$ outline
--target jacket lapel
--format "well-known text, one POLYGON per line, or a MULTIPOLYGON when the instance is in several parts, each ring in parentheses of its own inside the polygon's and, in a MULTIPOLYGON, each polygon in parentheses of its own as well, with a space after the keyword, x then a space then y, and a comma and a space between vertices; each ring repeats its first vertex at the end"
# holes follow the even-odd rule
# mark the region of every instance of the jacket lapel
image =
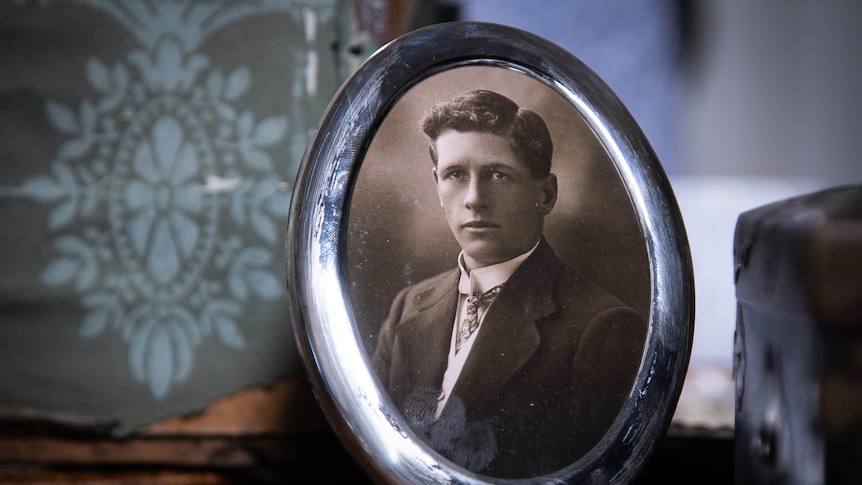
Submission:
POLYGON ((480 408, 497 395, 505 384, 526 364, 540 343, 536 322, 557 310, 553 295, 554 284, 562 264, 548 244, 543 239, 538 248, 511 277, 487 312, 473 347, 456 384, 453 393, 461 397, 468 409, 480 408))
POLYGON ((426 293, 420 295, 421 302, 415 315, 398 325, 398 338, 402 350, 401 357, 406 365, 402 368, 417 370, 406 377, 408 381, 406 389, 419 390, 430 388, 438 389, 441 385, 446 367, 451 339, 451 335, 458 299, 457 283, 459 271, 455 270, 451 275, 444 278, 444 284, 432 288, 426 293))

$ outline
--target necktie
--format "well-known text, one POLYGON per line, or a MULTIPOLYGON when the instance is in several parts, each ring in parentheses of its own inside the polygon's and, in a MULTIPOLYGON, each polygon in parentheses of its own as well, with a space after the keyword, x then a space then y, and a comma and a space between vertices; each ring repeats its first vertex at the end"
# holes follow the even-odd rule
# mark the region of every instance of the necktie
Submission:
POLYGON ((467 301, 467 313, 466 317, 461 323, 459 327, 456 342, 456 353, 459 351, 463 343, 467 341, 471 335, 475 332, 479 325, 478 311, 483 305, 492 303, 502 289, 502 285, 498 285, 485 292, 475 292, 468 296, 467 301))

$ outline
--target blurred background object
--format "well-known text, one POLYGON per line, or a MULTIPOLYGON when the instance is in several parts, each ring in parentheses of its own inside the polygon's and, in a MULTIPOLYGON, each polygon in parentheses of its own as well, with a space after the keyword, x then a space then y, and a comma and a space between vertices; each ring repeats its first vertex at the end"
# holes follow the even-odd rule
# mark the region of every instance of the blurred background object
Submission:
POLYGON ((735 479, 738 484, 782 483, 858 484, 862 478, 862 301, 862 183, 801 195, 748 210, 739 216, 734 243, 738 309, 735 344, 735 479))
POLYGON ((284 238, 290 192, 308 137, 340 83, 377 47, 368 34, 358 30, 348 1, 236 1, 15 0, 0 2, 0 218, 5 230, 0 245, 0 481, 69 481, 39 472, 88 467, 93 473, 75 481, 113 480, 108 471, 145 470, 144 476, 124 475, 117 481, 168 483, 221 480, 213 470, 229 469, 225 476, 245 484, 277 467, 290 469, 293 477, 340 452, 312 396, 297 356, 285 290, 284 238), (160 468, 185 468, 182 474, 157 475, 160 468))
POLYGON ((284 287, 283 246, 288 201, 307 136, 350 67, 349 57, 362 59, 371 49, 359 43, 361 36, 351 32, 345 6, 336 2, 235 2, 126 2, 106 0, 58 2, 6 2, 0 5, 0 218, 7 229, 0 243, 0 356, 0 407, 10 416, 20 413, 62 421, 89 422, 118 436, 166 415, 196 411, 220 395, 301 371, 294 348, 284 287))

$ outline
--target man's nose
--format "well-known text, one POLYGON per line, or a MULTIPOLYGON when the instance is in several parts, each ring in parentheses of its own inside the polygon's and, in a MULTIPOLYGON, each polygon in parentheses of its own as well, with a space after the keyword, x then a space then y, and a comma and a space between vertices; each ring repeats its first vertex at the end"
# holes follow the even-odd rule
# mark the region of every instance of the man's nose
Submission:
POLYGON ((486 207, 485 194, 486 190, 484 181, 478 176, 471 176, 465 193, 464 202, 465 206, 473 210, 481 209, 486 207))

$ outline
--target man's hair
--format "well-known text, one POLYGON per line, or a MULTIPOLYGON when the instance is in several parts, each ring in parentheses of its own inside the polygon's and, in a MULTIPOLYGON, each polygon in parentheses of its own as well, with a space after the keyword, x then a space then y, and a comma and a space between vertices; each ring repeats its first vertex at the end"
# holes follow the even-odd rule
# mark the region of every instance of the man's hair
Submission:
POLYGON ((550 173, 553 145, 548 129, 543 119, 533 111, 520 108, 514 101, 500 94, 486 90, 474 90, 454 98, 436 103, 425 115, 421 123, 423 131, 432 141, 430 148, 431 157, 435 167, 439 161, 435 146, 438 136, 448 128, 460 132, 480 132, 491 133, 508 139, 511 148, 519 161, 527 167, 534 178, 543 178, 550 173))

